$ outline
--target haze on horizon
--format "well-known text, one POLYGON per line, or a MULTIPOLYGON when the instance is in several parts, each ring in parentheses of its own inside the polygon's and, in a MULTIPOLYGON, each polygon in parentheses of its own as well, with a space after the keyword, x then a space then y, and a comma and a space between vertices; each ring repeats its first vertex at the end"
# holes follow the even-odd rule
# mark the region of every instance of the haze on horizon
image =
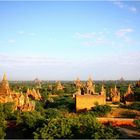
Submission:
POLYGON ((2 78, 3 74, 6 73, 9 80, 33 80, 37 78, 41 80, 74 80, 78 77, 82 80, 87 80, 90 74, 93 80, 116 80, 122 77, 126 80, 139 80, 140 76, 140 31, 139 27, 140 15, 140 1, 121 1, 116 0, 112 1, 68 1, 40 1, 0 1, 0 77, 2 78))

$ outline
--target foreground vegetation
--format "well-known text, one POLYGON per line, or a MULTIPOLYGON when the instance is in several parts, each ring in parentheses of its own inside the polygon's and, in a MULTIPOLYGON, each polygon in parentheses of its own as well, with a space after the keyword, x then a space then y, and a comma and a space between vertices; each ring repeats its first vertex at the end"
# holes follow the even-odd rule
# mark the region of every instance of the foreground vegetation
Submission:
MULTIPOLYGON (((72 95, 76 90, 72 82, 67 83, 63 83, 66 89, 58 91, 57 92, 55 83, 53 83, 50 89, 50 83, 44 82, 39 90, 43 98, 43 101, 36 101, 36 106, 35 111, 31 112, 20 112, 19 110, 13 111, 12 109, 13 103, 0 104, 0 139, 6 138, 29 139, 27 138, 36 139, 67 139, 65 138, 74 139, 78 139, 76 138, 83 139, 113 139, 120 138, 120 135, 117 129, 109 124, 107 125, 100 124, 96 119, 96 117, 105 117, 111 112, 112 108, 108 105, 98 105, 90 111, 85 112, 81 113, 75 113, 75 101, 72 95), (52 97, 50 95, 59 95, 52 97), (16 135, 13 134, 16 133, 16 135)), ((26 92, 28 88, 32 88, 36 86, 34 83, 10 83, 13 90, 20 92, 26 92)), ((117 83, 117 87, 121 90, 121 96, 127 90, 128 82, 124 82, 122 83, 117 83)), ((135 103, 130 106, 124 105, 126 106, 119 106, 123 108, 139 110, 140 105, 139 103, 135 103)), ((110 82, 104 84, 107 90, 107 94, 109 97, 109 88, 114 86, 114 83, 110 82)), ((139 97, 140 92, 139 91, 139 87, 133 87, 136 85, 132 84, 135 94, 139 97)), ((98 82, 96 88, 97 92, 101 89, 102 82, 98 82)), ((139 119, 135 122, 139 128, 139 119)))
MULTIPOLYGON (((25 112, 21 112, 17 111, 13 112, 9 110, 9 112, 2 110, 0 111, 5 115, 10 115, 15 121, 15 126, 13 127, 17 127, 20 128, 23 137, 21 138, 28 138, 49 139, 53 139, 62 138, 60 139, 67 138, 96 138, 94 139, 103 138, 115 138, 119 137, 117 129, 109 125, 110 126, 105 126, 97 122, 95 115, 95 114, 90 112, 76 115, 67 116, 64 112, 59 110, 55 108, 43 109, 42 107, 42 111, 25 112)), ((2 139, 6 136, 5 129, 6 131, 6 126, 4 123, 1 127, 0 135, 2 139)), ((6 122, 6 117, 5 120, 3 115, 3 119, 2 122, 6 122)), ((18 133, 16 138, 19 138, 18 133)), ((12 118, 7 118, 10 119, 12 118)))

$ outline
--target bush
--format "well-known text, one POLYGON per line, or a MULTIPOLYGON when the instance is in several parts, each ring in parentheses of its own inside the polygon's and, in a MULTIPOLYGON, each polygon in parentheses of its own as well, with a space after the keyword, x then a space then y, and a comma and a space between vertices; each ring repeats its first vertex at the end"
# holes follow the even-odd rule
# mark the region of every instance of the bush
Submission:
POLYGON ((0 127, 0 139, 4 139, 4 138, 6 135, 5 131, 3 127, 0 127))
POLYGON ((54 108, 50 108, 46 110, 45 113, 45 118, 48 119, 57 118, 57 117, 61 118, 63 115, 62 114, 58 109, 54 108))
POLYGON ((6 137, 6 131, 5 133, 6 127, 6 121, 5 120, 1 115, 0 120, 0 139, 4 139, 5 135, 6 137))
POLYGON ((140 111, 140 102, 135 102, 129 105, 123 105, 123 104, 119 106, 122 108, 132 109, 140 111))
POLYGON ((107 127, 101 124, 96 121, 96 118, 89 114, 86 114, 82 115, 78 116, 80 117, 66 118, 54 118, 48 121, 48 123, 43 125, 44 126, 39 128, 33 133, 35 139, 102 139, 117 138, 118 136, 118 131, 114 128, 110 126, 107 126, 107 127))
POLYGON ((126 111, 122 113, 121 116, 127 118, 135 118, 137 115, 137 113, 128 111, 126 111))
POLYGON ((67 138, 71 137, 72 131, 71 133, 70 126, 71 126, 70 123, 72 123, 65 118, 54 118, 56 119, 51 119, 48 123, 48 124, 43 126, 42 128, 38 128, 36 132, 34 132, 34 138, 37 139, 35 138, 39 139, 37 138, 46 139, 52 139, 61 138, 65 139, 63 138, 67 138))
POLYGON ((96 106, 91 110, 95 112, 96 116, 102 117, 105 116, 110 112, 111 112, 111 106, 107 105, 98 105, 96 106))
POLYGON ((127 106, 129 107, 127 108, 136 110, 140 111, 140 102, 134 102, 136 103, 131 103, 133 104, 127 106))
POLYGON ((34 111, 32 112, 24 112, 20 114, 17 124, 19 125, 17 126, 20 126, 22 131, 24 132, 24 136, 28 138, 32 138, 32 134, 38 127, 42 127, 42 126, 45 121, 44 115, 43 117, 40 112, 34 111))
POLYGON ((75 108, 75 100, 73 98, 69 97, 65 97, 61 96, 63 97, 58 97, 54 98, 54 102, 50 103, 47 105, 49 109, 50 108, 56 108, 62 110, 60 109, 64 109, 70 112, 74 110, 75 108))
POLYGON ((120 105, 120 102, 112 102, 112 104, 116 105, 120 105))
POLYGON ((140 128, 140 120, 134 120, 135 125, 136 123, 137 128, 140 128))
POLYGON ((2 104, 0 104, 0 116, 2 116, 7 120, 14 119, 15 118, 14 115, 13 110, 13 106, 14 104, 9 102, 8 103, 2 104))

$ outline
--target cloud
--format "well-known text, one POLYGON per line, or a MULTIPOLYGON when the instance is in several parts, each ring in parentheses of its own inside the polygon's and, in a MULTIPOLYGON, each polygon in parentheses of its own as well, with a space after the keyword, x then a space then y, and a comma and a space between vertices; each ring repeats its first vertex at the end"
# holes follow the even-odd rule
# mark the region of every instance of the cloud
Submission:
POLYGON ((137 12, 137 11, 136 7, 129 7, 129 10, 133 12, 137 12))
POLYGON ((125 29, 121 29, 119 30, 115 33, 117 37, 124 39, 125 41, 129 43, 130 42, 133 40, 131 38, 127 36, 129 32, 130 33, 134 31, 132 28, 123 28, 125 29))
POLYGON ((96 32, 82 33, 76 32, 74 35, 74 37, 82 40, 81 45, 90 47, 91 46, 107 45, 112 45, 112 41, 110 41, 107 37, 110 33, 108 29, 106 28, 105 27, 102 31, 96 32), (87 40, 84 40, 85 39, 87 40))
MULTIPOLYGON (((26 32, 26 35, 30 36, 34 36, 37 35, 33 32, 26 32)), ((22 30, 17 33, 21 35, 25 34, 25 31, 22 30)))
POLYGON ((87 41, 80 43, 84 46, 90 47, 94 47, 95 45, 95 47, 102 46, 114 46, 115 44, 115 42, 111 40, 110 40, 107 38, 97 38, 93 41, 87 41))
POLYGON ((91 32, 93 33, 82 33, 84 34, 77 32, 76 32, 74 36, 75 38, 82 39, 91 39, 95 37, 95 33, 91 32))
POLYGON ((34 56, 27 56, 23 57, 19 56, 12 56, 4 55, 0 54, 0 65, 1 69, 0 71, 5 71, 9 73, 8 75, 12 75, 18 79, 18 80, 21 78, 25 79, 29 79, 32 77, 33 79, 38 75, 37 77, 43 77, 40 79, 63 79, 61 80, 68 79, 66 80, 75 78, 79 75, 81 75, 80 79, 87 79, 88 75, 91 74, 97 76, 94 78, 103 80, 104 79, 117 79, 121 77, 122 75, 126 80, 126 78, 131 79, 138 79, 140 74, 139 70, 140 68, 140 52, 126 52, 128 53, 116 54, 118 53, 112 54, 107 54, 91 56, 76 58, 76 59, 72 57, 72 58, 67 59, 61 58, 53 58, 34 56))
POLYGON ((65 59, 51 58, 45 57, 41 57, 33 56, 35 57, 27 56, 23 57, 17 56, 12 56, 4 55, 0 54, 0 65, 3 65, 13 67, 28 67, 37 66, 35 67, 44 66, 50 66, 48 65, 55 66, 64 65, 69 63, 71 62, 65 59))
POLYGON ((37 35, 33 32, 32 32, 27 35, 31 36, 33 36, 37 35))
POLYGON ((19 31, 18 34, 22 35, 26 32, 23 31, 19 31))
POLYGON ((120 8, 128 10, 131 12, 136 13, 138 11, 136 7, 132 6, 130 6, 124 3, 125 2, 117 1, 116 0, 112 2, 120 8))
POLYGON ((125 29, 121 29, 116 32, 116 35, 119 37, 123 37, 128 33, 133 32, 133 29, 131 28, 123 28, 125 29))
POLYGON ((88 41, 82 42, 82 45, 90 47, 90 46, 94 46, 103 45, 107 44, 107 41, 103 39, 97 39, 94 41, 88 41))
POLYGON ((11 39, 9 40, 8 41, 8 42, 13 44, 17 42, 16 41, 15 39, 11 39))

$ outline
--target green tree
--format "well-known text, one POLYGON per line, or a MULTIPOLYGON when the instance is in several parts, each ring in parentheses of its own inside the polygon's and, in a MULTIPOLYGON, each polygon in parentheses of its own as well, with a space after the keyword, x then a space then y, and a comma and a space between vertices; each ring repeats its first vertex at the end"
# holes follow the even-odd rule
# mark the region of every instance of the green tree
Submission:
POLYGON ((44 115, 43 117, 40 112, 34 111, 32 112, 24 112, 20 114, 18 122, 17 126, 18 125, 19 125, 24 133, 26 134, 24 135, 28 137, 26 138, 32 138, 32 134, 37 128, 42 126, 45 121, 44 115))
POLYGON ((4 108, 3 104, 0 104, 0 139, 4 139, 5 135, 6 137, 6 131, 5 133, 7 123, 5 119, 5 115, 3 111, 4 109, 4 108))
POLYGON ((140 119, 138 120, 134 120, 135 125, 136 123, 137 128, 140 128, 140 119))
POLYGON ((95 113, 97 117, 98 116, 102 117, 107 115, 111 110, 111 106, 107 105, 97 105, 92 109, 95 113))
POLYGON ((90 114, 85 114, 76 117, 66 118, 65 117, 61 118, 57 117, 57 118, 50 119, 49 118, 48 123, 44 124, 43 127, 37 128, 37 130, 32 134, 34 134, 34 138, 41 139, 79 139, 102 139, 102 138, 106 139, 113 138, 117 138, 118 136, 118 131, 112 127, 111 126, 107 126, 107 127, 97 122, 95 117, 94 117, 90 114))

